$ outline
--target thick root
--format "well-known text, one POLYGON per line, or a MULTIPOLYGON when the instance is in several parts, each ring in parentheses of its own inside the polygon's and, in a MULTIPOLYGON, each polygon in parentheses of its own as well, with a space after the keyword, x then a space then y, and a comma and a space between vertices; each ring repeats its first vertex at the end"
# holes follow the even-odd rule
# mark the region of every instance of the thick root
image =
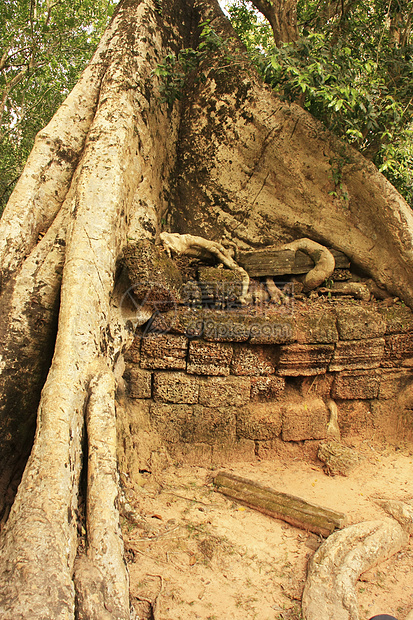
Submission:
POLYGON ((67 213, 62 209, 46 234, 25 260, 16 278, 13 286, 8 285, 1 301, 2 323, 0 330, 0 353, 1 357, 0 374, 0 392, 2 396, 0 406, 0 515, 3 510, 6 490, 12 478, 17 478, 22 475, 25 462, 29 455, 35 431, 36 411, 52 357, 56 331, 61 274, 63 268, 67 213))
POLYGON ((91 61, 77 84, 49 123, 36 137, 35 143, 24 170, 10 198, 2 216, 0 231, 0 270, 4 281, 15 270, 36 244, 40 233, 45 233, 55 218, 65 199, 80 157, 83 151, 88 133, 95 114, 102 79, 112 52, 111 41, 115 46, 117 41, 112 41, 116 25, 115 21, 106 31, 91 61))
POLYGON ((399 500, 395 500, 377 499, 376 502, 379 506, 400 523, 400 524, 410 535, 413 534, 413 506, 399 500))
POLYGON ((390 557, 408 543, 409 537, 406 531, 393 519, 388 519, 384 521, 372 521, 355 524, 331 535, 321 546, 310 561, 307 580, 305 586, 302 599, 303 616, 305 620, 359 620, 357 600, 355 589, 356 582, 361 573, 390 557))
POLYGON ((77 603, 76 607, 78 620, 127 620, 129 616, 129 583, 128 574, 123 559, 123 543, 120 530, 118 506, 119 500, 119 478, 117 468, 117 440, 115 404, 115 380, 112 372, 107 369, 97 375, 91 382, 86 421, 88 448, 86 513, 87 517, 87 555, 77 559, 75 565, 75 582, 77 593, 77 603))
POLYGON ((242 292, 239 301, 245 304, 249 285, 249 277, 246 271, 238 265, 226 249, 221 244, 196 236, 188 234, 182 235, 175 233, 161 232, 160 237, 162 242, 169 253, 175 253, 179 255, 183 254, 200 257, 210 254, 214 256, 223 264, 230 269, 237 271, 242 275, 242 292))
POLYGON ((298 239, 284 246, 283 249, 300 250, 308 254, 315 264, 314 268, 307 273, 303 280, 304 286, 304 290, 309 291, 314 289, 319 286, 332 275, 335 267, 335 259, 331 252, 325 247, 310 239, 302 238, 303 239, 298 239))

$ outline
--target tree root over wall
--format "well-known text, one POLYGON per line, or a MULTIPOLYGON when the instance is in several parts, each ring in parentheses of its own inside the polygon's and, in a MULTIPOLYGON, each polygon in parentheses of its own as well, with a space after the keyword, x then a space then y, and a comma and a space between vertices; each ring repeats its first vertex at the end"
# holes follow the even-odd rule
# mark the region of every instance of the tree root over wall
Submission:
MULTIPOLYGON (((157 0, 122 0, 107 31, 82 79, 44 131, 40 132, 25 169, 0 222, 1 316, 0 388, 3 398, 0 408, 0 465, 7 473, 1 481, 5 490, 16 460, 32 440, 37 405, 37 423, 32 450, 0 541, 0 616, 5 620, 70 620, 74 618, 124 620, 129 617, 129 597, 117 508, 120 492, 116 467, 115 387, 122 372, 122 355, 132 339, 123 319, 118 281, 119 260, 127 244, 150 236, 157 241, 167 214, 178 232, 203 237, 231 269, 236 267, 220 248, 221 240, 228 232, 244 249, 269 244, 282 245, 303 238, 343 251, 376 280, 413 307, 413 218, 408 206, 387 181, 357 153, 347 148, 352 164, 342 170, 350 201, 346 205, 331 196, 331 162, 337 155, 338 142, 302 109, 279 102, 245 61, 226 18, 214 0, 196 2, 164 0, 160 11, 157 0), (152 72, 166 55, 198 44, 199 24, 209 19, 236 60, 225 77, 213 53, 201 79, 194 81, 182 101, 169 106, 161 101, 160 84, 152 72), (86 554, 79 549, 79 489, 82 472, 86 472, 86 554), (211 112, 226 106, 225 124, 211 112), (21 399, 16 401, 13 386, 20 389, 21 399)), ((328 265, 322 274, 313 273, 307 288, 331 269, 328 256, 319 256, 328 265)), ((306 243, 309 254, 318 251, 306 243)))

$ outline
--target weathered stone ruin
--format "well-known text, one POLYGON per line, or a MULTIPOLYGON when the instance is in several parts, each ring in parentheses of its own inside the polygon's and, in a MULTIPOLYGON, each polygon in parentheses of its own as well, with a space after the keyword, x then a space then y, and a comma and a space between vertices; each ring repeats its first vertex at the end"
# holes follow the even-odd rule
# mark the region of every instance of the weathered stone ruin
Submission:
MULTIPOLYGON (((132 434, 143 426, 152 437, 150 446, 163 446, 174 460, 209 466, 231 461, 270 457, 280 442, 312 442, 340 436, 392 436, 406 437, 411 431, 411 423, 398 399, 413 377, 413 314, 405 305, 395 300, 367 301, 348 295, 336 297, 324 285, 315 295, 291 294, 292 284, 283 282, 285 294, 278 306, 267 301, 243 306, 236 303, 237 273, 198 264, 198 282, 193 281, 189 298, 182 302, 182 298, 151 305, 151 320, 138 328, 126 357, 125 382, 132 437, 124 441, 142 445, 132 434), (336 406, 338 430, 332 434, 332 404, 336 406)), ((150 468, 151 448, 143 452, 141 447, 137 468, 150 468)), ((250 290, 265 288, 261 281, 251 281, 250 290)))

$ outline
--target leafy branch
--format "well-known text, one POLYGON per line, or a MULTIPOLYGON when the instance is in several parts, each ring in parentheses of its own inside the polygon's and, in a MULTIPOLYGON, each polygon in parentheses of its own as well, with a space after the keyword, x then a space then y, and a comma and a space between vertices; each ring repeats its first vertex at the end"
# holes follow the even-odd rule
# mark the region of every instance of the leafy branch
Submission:
POLYGON ((413 206, 412 157, 413 101, 411 87, 413 76, 413 45, 411 29, 413 5, 405 0, 345 0, 339 3, 328 0, 298 0, 297 8, 300 37, 295 41, 274 45, 270 27, 242 0, 238 0, 229 9, 231 20, 260 73, 282 99, 299 104, 324 123, 329 129, 361 151, 365 156, 373 161, 413 206))

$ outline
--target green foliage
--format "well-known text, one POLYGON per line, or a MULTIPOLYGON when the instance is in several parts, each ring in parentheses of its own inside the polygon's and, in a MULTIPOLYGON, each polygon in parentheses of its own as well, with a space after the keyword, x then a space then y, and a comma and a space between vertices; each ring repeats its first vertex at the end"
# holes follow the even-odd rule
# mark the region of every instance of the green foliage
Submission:
POLYGON ((231 20, 263 77, 283 99, 297 102, 319 119, 338 136, 344 138, 372 160, 413 206, 412 153, 411 141, 413 122, 413 46, 410 28, 413 10, 412 5, 404 0, 353 0, 343 3, 331 3, 326 0, 299 0, 297 5, 300 36, 296 42, 276 47, 269 37, 269 28, 247 4, 237 3, 229 8, 231 20))
POLYGON ((224 43, 211 26, 209 21, 201 23, 200 42, 196 49, 192 48, 185 48, 180 50, 178 54, 170 53, 164 58, 163 62, 158 64, 153 73, 161 79, 160 88, 162 103, 166 102, 171 107, 176 100, 180 100, 183 95, 185 85, 190 74, 193 73, 196 80, 205 80, 205 75, 203 71, 204 66, 211 53, 219 52, 221 55, 221 61, 218 71, 225 71, 232 59, 226 54, 224 47, 224 43))
POLYGON ((0 214, 13 188, 21 173, 37 132, 48 123, 56 110, 73 87, 91 56, 114 10, 116 0, 3 0, 0 4, 0 214))

